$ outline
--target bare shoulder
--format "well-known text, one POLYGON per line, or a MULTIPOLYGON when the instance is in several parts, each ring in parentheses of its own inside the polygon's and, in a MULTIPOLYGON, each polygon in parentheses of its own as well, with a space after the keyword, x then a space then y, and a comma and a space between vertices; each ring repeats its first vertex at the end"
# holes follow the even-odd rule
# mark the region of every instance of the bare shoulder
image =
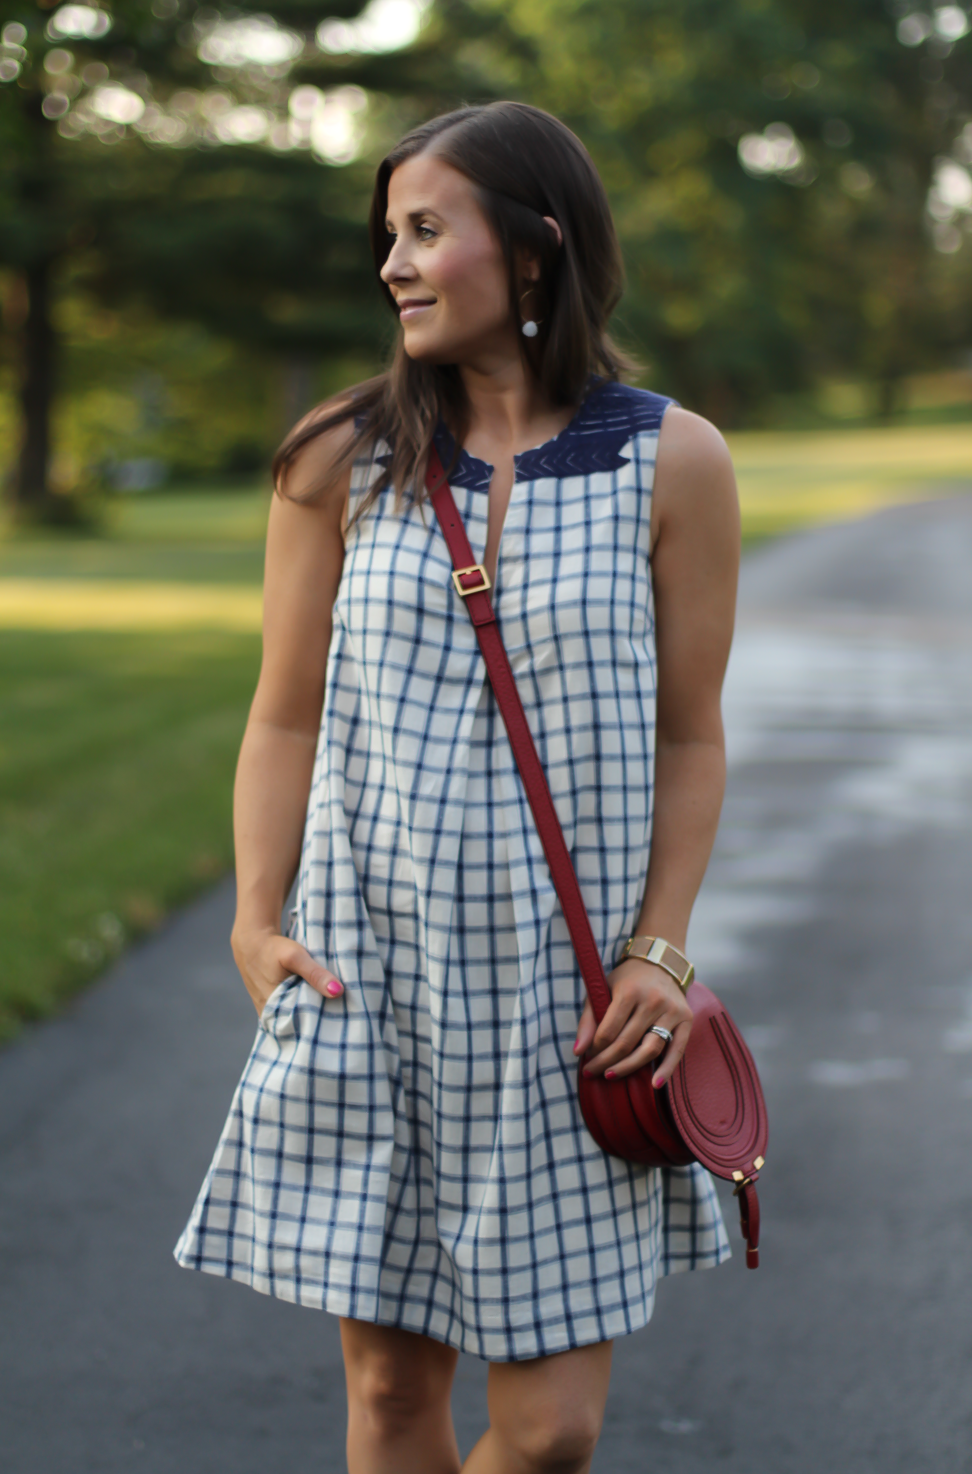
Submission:
MULTIPOLYGON (((320 589, 332 603, 343 555, 351 476, 350 462, 340 468, 340 461, 351 446, 356 431, 350 418, 308 440, 287 464, 271 502, 266 547, 265 602, 280 597, 284 588, 320 589), (325 569, 328 576, 320 583, 325 569)), ((290 594, 282 593, 284 603, 290 594)))
MULTIPOLYGON (((332 506, 337 498, 342 502, 346 499, 350 480, 350 466, 346 467, 344 473, 335 480, 333 471, 340 458, 345 455, 353 440, 355 431, 353 419, 349 418, 328 430, 312 437, 296 453, 286 468, 281 479, 280 492, 285 500, 303 505, 320 506, 325 503, 332 506)), ((329 406, 329 411, 341 406, 329 406)))
POLYGON ((659 534, 667 524, 689 521, 693 525, 725 530, 729 525, 739 525, 738 495, 731 457, 724 438, 712 424, 701 416, 673 405, 665 413, 659 436, 654 487, 653 525, 659 534))
POLYGON ((712 424, 701 416, 673 404, 666 412, 660 430, 655 482, 676 480, 688 487, 696 484, 703 486, 730 483, 735 490, 734 475, 730 453, 723 436, 712 424))

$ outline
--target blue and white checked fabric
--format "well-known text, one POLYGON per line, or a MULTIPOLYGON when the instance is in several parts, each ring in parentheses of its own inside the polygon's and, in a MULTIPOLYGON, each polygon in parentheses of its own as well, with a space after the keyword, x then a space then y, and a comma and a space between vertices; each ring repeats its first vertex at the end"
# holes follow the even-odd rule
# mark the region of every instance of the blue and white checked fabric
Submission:
MULTIPOLYGON (((429 506, 394 514, 389 490, 350 532, 336 605, 321 732, 304 840, 293 934, 344 981, 344 997, 327 1002, 300 980, 287 979, 269 999, 206 1181, 175 1251, 181 1265, 245 1282, 260 1291, 338 1314, 418 1332, 489 1360, 524 1360, 630 1333, 650 1320, 658 1276, 720 1263, 730 1252, 711 1178, 701 1167, 647 1170, 604 1155, 587 1133, 578 1110, 573 1042, 585 994, 565 923, 468 615, 452 585, 450 556, 429 506)), ((606 968, 635 924, 644 890, 651 834, 656 674, 649 547, 651 491, 659 427, 668 400, 622 386, 598 383, 561 436, 519 456, 503 533, 493 602, 606 968)), ((477 559, 485 552, 491 467, 463 452, 450 480, 477 559)), ((362 463, 352 477, 352 511, 373 482, 377 467, 362 463)), ((454 449, 443 429, 439 449, 450 466, 454 449)))

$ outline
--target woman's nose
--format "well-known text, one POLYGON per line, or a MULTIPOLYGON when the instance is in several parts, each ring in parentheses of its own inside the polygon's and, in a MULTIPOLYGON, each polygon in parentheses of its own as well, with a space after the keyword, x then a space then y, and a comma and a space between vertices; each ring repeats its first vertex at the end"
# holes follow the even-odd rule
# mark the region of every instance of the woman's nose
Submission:
POLYGON ((380 272, 381 279, 390 285, 393 280, 407 278, 414 275, 414 269, 410 264, 407 258, 407 248, 397 238, 393 243, 388 256, 380 272))

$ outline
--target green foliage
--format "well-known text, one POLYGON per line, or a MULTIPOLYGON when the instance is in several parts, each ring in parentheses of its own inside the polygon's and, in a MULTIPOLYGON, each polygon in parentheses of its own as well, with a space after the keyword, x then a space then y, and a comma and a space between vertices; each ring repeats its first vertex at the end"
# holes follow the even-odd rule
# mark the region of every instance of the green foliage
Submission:
MULTIPOLYGON (((892 380, 969 342, 968 267, 948 271, 934 249, 925 207, 935 159, 950 152, 970 110, 972 37, 905 47, 895 32, 900 10, 876 0, 845 3, 773 0, 727 5, 717 0, 471 0, 478 14, 500 17, 518 45, 504 45, 503 66, 508 88, 568 121, 590 147, 612 194, 629 267, 630 287, 620 316, 627 333, 651 360, 653 379, 724 423, 755 414, 770 393, 797 389, 827 370, 892 380), (741 167, 740 141, 777 142, 780 167, 760 173, 741 167)), ((475 66, 491 65, 480 47, 458 52, 475 66)))
MULTIPOLYGON (((420 40, 402 51, 327 53, 313 43, 322 8, 296 0, 215 10, 190 0, 116 0, 104 35, 60 40, 47 34, 54 12, 14 0, 4 19, 26 27, 16 80, 0 84, 0 264, 11 272, 6 318, 18 325, 17 275, 39 259, 54 262, 61 292, 110 311, 144 335, 146 367, 119 339, 115 361, 130 378, 117 393, 138 405, 128 432, 112 434, 108 401, 73 418, 107 441, 103 455, 154 454, 143 411, 152 372, 165 379, 166 414, 156 426, 176 467, 241 466, 271 445, 285 420, 304 407, 300 393, 271 387, 283 363, 371 370, 387 342, 391 323, 375 288, 363 223, 373 162, 393 136, 412 122, 458 103, 506 95, 529 100, 562 116, 590 146, 609 187, 628 260, 630 285, 619 316, 619 332, 648 362, 650 380, 725 424, 764 419, 776 395, 800 391, 829 373, 879 382, 889 410, 901 375, 947 361, 970 344, 970 251, 960 247, 969 211, 926 213, 937 160, 971 158, 972 37, 930 34, 913 46, 898 37, 910 0, 611 0, 437 0, 420 40), (358 98, 359 154, 311 150, 294 89, 358 98), (278 63, 228 64, 212 51, 215 22, 241 24, 255 19, 303 49, 278 63), (217 421, 208 452, 198 431, 198 394, 180 411, 195 364, 202 385, 224 376, 251 429, 234 437, 218 390, 205 390, 217 421), (180 340, 148 326, 152 315, 187 324, 182 372, 167 356, 180 340)), ((63 460, 91 466, 100 456, 67 412, 58 433, 63 460)), ((77 349, 61 380, 67 399, 87 393, 76 386, 77 349)), ((362 0, 334 0, 327 13, 354 18, 362 0)))
MULTIPOLYGON (((327 167, 306 148, 283 151, 234 143, 219 147, 219 118, 236 107, 286 122, 288 95, 302 79, 325 85, 348 78, 311 46, 309 63, 295 67, 214 67, 201 62, 197 53, 212 11, 189 6, 118 0, 110 29, 100 38, 51 40, 43 28, 54 23, 49 14, 24 6, 22 71, 14 83, 0 87, 0 264, 22 269, 39 257, 71 262, 74 279, 114 305, 136 298, 170 314, 206 324, 232 338, 284 350, 329 353, 375 339, 377 312, 369 298, 363 214, 367 177, 361 170, 327 167), (127 124, 100 115, 96 108, 131 118, 127 124), (58 71, 46 70, 56 52, 58 71)), ((272 8, 277 18, 313 27, 312 6, 289 3, 272 8)), ((334 11, 353 14, 361 6, 345 4, 334 11)))
MULTIPOLYGON (((355 359, 354 367, 372 372, 388 315, 372 289, 364 222, 367 169, 329 165, 310 149, 307 127, 291 149, 288 98, 300 83, 349 85, 350 72, 313 47, 314 8, 293 3, 278 9, 269 35, 299 44, 284 26, 298 25, 308 60, 297 64, 214 67, 198 57, 217 13, 173 0, 120 0, 106 34, 86 39, 51 36, 58 17, 31 7, 6 18, 5 37, 20 35, 22 43, 3 47, 5 65, 20 65, 20 75, 0 86, 0 259, 6 323, 0 390, 23 397, 25 423, 34 425, 34 445, 43 445, 54 396, 54 458, 38 486, 45 453, 37 449, 27 487, 18 489, 48 520, 112 478, 119 462, 163 461, 169 474, 242 472, 266 465, 271 449, 326 377, 312 367, 355 359), (275 128, 279 146, 239 144, 224 127, 242 117, 248 127, 275 128), (58 348, 52 366, 42 351, 30 389, 30 349, 47 334, 58 348), (32 299, 38 277, 53 284, 53 309, 32 299)), ((353 15, 361 4, 342 4, 335 13, 353 15)), ((19 435, 4 442, 11 455, 19 435)))

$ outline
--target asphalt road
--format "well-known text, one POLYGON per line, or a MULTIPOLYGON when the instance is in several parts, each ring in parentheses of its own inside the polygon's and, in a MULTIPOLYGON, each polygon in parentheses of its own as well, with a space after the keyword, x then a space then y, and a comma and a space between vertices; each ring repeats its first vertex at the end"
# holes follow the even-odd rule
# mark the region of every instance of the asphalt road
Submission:
MULTIPOLYGON (((763 1183, 763 1268, 747 1273, 740 1253, 724 1268, 663 1283, 652 1325, 617 1346, 613 1387, 595 1469, 600 1474, 864 1474, 965 1474, 972 1466, 972 962, 972 498, 888 511, 867 521, 788 539, 751 555, 744 570, 740 627, 725 699, 732 775, 717 849, 697 912, 690 949, 707 981, 724 993, 760 1058, 771 1114, 771 1140, 763 1183)), ((35 1030, 0 1057, 0 1462, 6 1474, 276 1474, 335 1474, 343 1469, 344 1399, 336 1321, 176 1267, 170 1254, 207 1164, 255 1024, 227 950, 232 894, 224 887, 180 917, 54 1023, 35 1030)), ((483 1366, 463 1358, 454 1397, 462 1447, 468 1448, 484 1424, 483 1366)))

